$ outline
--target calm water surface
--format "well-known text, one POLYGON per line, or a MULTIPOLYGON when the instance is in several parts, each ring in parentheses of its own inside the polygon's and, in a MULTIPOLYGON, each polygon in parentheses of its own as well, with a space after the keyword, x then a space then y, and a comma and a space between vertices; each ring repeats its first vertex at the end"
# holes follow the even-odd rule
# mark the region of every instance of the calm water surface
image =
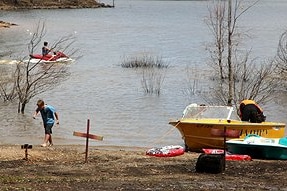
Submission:
MULTIPOLYGON (((30 35, 39 20, 46 22, 47 34, 44 40, 53 42, 65 35, 73 34, 76 38, 75 47, 79 49, 78 55, 84 55, 71 66, 72 75, 70 79, 51 91, 36 97, 28 104, 25 115, 16 114, 17 109, 15 105, 1 106, 0 111, 1 115, 0 138, 0 144, 21 144, 25 143, 36 144, 42 143, 43 131, 40 116, 34 121, 31 116, 34 110, 36 100, 42 98, 49 104, 54 105, 60 113, 60 127, 54 126, 54 134, 55 144, 84 144, 84 138, 73 137, 73 131, 85 131, 87 119, 91 119, 91 133, 105 136, 103 142, 90 141, 92 145, 151 146, 159 146, 173 144, 183 144, 179 132, 167 123, 170 119, 180 117, 183 110, 187 104, 197 102, 204 102, 199 96, 188 96, 184 93, 187 87, 187 80, 186 67, 195 68, 197 74, 209 70, 204 64, 208 56, 205 47, 211 37, 204 20, 208 14, 207 5, 209 1, 138 1, 118 0, 114 9, 45 10, 36 10, 0 12, 0 20, 16 23, 20 26, 0 30, 0 47, 17 52, 16 57, 27 55, 27 45, 30 35), (166 73, 161 95, 159 97, 152 95, 145 95, 141 86, 141 74, 131 69, 123 69, 120 65, 124 58, 139 56, 146 53, 155 56, 159 56, 170 66, 166 73)), ((252 38, 246 40, 244 46, 253 49, 254 56, 261 60, 275 55, 280 34, 287 28, 286 17, 287 2, 282 0, 273 1, 263 0, 254 7, 242 17, 241 25, 243 30, 248 30, 252 38)), ((265 106, 265 112, 269 120, 274 120, 286 122, 286 105, 283 97, 276 106, 265 106)), ((200 90, 208 89, 208 86, 200 86, 200 90)))

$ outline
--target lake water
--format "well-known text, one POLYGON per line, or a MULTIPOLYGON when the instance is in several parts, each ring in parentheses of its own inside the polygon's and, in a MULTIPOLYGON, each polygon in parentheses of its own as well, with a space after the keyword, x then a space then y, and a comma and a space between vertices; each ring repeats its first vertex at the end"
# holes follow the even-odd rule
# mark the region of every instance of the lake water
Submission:
MULTIPOLYGON (((27 45, 30 35, 39 21, 44 21, 48 32, 43 40, 54 42, 63 36, 73 34, 76 38, 75 47, 79 49, 78 55, 84 56, 71 65, 71 78, 63 83, 55 89, 33 98, 27 106, 25 115, 17 114, 17 107, 11 104, 7 106, 1 105, 0 144, 41 144, 43 136, 43 130, 40 116, 35 120, 31 119, 36 101, 40 98, 44 99, 48 104, 55 106, 60 115, 60 127, 54 126, 53 136, 55 144, 85 144, 84 138, 73 137, 73 131, 85 131, 88 118, 91 122, 91 128, 90 133, 104 136, 104 142, 91 141, 91 145, 143 146, 150 147, 177 144, 184 144, 178 131, 168 124, 169 119, 180 117, 185 106, 190 103, 204 103, 200 96, 189 96, 185 94, 187 87, 187 67, 195 70, 191 77, 208 72, 208 68, 204 64, 208 56, 205 46, 212 38, 204 21, 208 13, 207 5, 212 1, 139 1, 120 0, 115 2, 115 8, 99 9, 80 9, 0 11, 0 19, 20 25, 7 29, 0 29, 0 35, 1 51, 10 50, 17 53, 12 59, 27 55, 27 45), (141 86, 142 75, 132 69, 125 69, 120 66, 125 57, 138 57, 145 54, 161 57, 164 62, 169 64, 165 77, 160 96, 150 95, 145 95, 141 86)), ((275 56, 279 37, 287 27, 286 18, 287 1, 283 0, 270 1, 262 0, 245 14, 240 22, 243 30, 248 30, 252 38, 246 40, 245 47, 253 49, 253 57, 263 60, 275 56)), ((277 100, 275 106, 271 104, 264 107, 268 119, 277 121, 286 122, 286 105, 283 96, 282 100, 277 100)), ((198 90, 203 90, 209 86, 200 86, 198 90)), ((103 2, 108 4, 113 2, 103 2)))

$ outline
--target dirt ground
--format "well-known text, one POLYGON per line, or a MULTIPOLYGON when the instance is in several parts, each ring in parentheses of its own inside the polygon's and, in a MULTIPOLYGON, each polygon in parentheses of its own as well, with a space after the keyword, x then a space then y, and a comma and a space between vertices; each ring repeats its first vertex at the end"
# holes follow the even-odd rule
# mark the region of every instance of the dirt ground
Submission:
POLYGON ((0 190, 86 190, 84 191, 93 190, 287 190, 287 161, 263 160, 241 161, 226 161, 226 170, 219 174, 203 173, 196 173, 195 167, 199 153, 186 153, 180 156, 167 158, 146 156, 146 148, 93 147, 89 148, 88 162, 85 163, 85 146, 56 146, 45 148, 38 146, 34 146, 28 152, 28 160, 24 160, 25 156, 25 149, 23 150, 20 145, 2 145, 0 148, 0 175, 0 190))

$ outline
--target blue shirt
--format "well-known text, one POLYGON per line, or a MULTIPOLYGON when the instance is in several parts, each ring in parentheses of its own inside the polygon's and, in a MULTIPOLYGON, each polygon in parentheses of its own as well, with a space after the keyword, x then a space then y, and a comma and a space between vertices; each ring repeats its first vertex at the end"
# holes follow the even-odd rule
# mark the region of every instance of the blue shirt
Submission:
POLYGON ((42 110, 38 109, 35 111, 39 112, 40 111, 43 121, 44 125, 53 125, 55 121, 55 117, 54 116, 56 111, 55 108, 49 105, 45 105, 43 109, 42 110))

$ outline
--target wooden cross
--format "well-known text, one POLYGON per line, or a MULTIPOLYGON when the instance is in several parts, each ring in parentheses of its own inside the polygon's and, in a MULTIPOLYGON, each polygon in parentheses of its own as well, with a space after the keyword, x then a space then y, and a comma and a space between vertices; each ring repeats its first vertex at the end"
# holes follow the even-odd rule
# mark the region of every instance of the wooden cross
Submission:
POLYGON ((82 137, 86 138, 86 146, 85 159, 85 163, 87 163, 88 153, 88 149, 89 139, 93 139, 101 141, 103 140, 103 136, 93 135, 94 134, 89 134, 90 125, 90 121, 88 118, 87 123, 87 131, 86 133, 76 132, 74 130, 73 135, 76 136, 82 137))

